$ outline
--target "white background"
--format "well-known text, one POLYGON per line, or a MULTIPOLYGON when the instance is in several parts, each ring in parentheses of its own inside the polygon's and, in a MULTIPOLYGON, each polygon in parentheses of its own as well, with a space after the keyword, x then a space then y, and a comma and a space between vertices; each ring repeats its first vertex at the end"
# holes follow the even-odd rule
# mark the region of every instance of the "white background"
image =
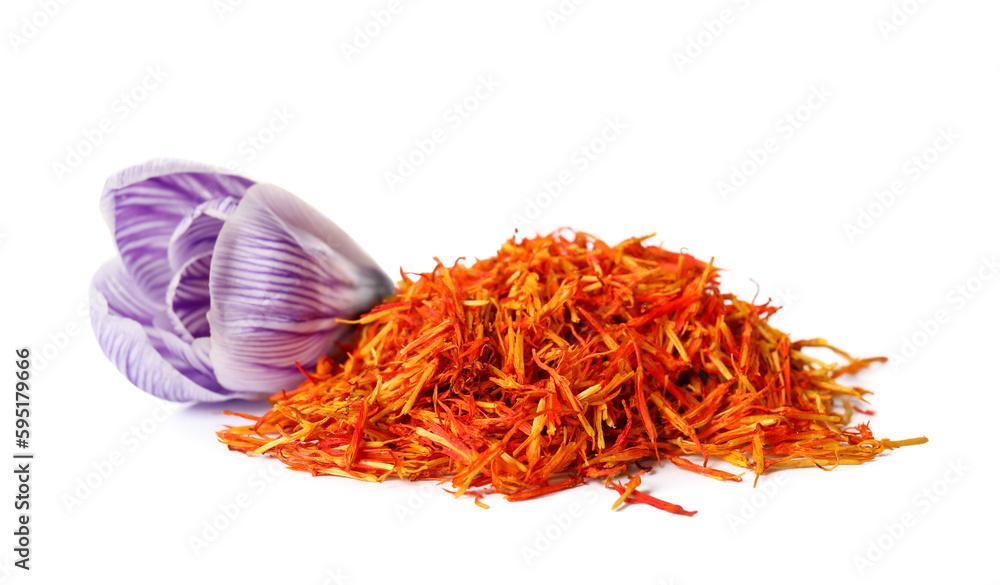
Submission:
MULTIPOLYGON (((566 20, 552 24, 558 2, 406 2, 384 27, 368 23, 388 2, 245 2, 224 13, 210 0, 162 2, 70 2, 46 19, 41 1, 7 0, 2 8, 3 203, 0 225, 3 373, 13 403, 13 347, 28 345, 51 356, 36 372, 33 394, 32 571, 13 569, 14 475, 0 474, 4 582, 149 582, 394 583, 420 576, 425 582, 629 582, 643 585, 724 582, 983 582, 996 552, 996 412, 1000 283, 983 259, 996 258, 999 63, 998 4, 894 1, 661 3, 653 1, 565 3, 566 20), (239 166, 249 176, 283 186, 326 213, 393 273, 429 269, 434 258, 487 257, 514 231, 513 215, 539 204, 526 234, 569 225, 615 243, 628 236, 657 232, 655 241, 731 268, 724 287, 750 298, 757 288, 786 306, 772 321, 796 338, 823 337, 859 355, 901 354, 906 339, 920 343, 911 359, 877 367, 855 381, 874 391, 871 425, 877 437, 929 436, 929 444, 896 451, 860 467, 794 470, 739 484, 724 484, 667 466, 643 481, 650 493, 700 512, 690 519, 635 505, 612 513, 613 492, 580 489, 520 504, 487 497, 488 512, 430 485, 317 478, 228 451, 214 439, 225 408, 261 410, 261 404, 180 407, 164 418, 158 402, 132 387, 100 353, 85 315, 89 278, 116 251, 97 207, 106 176, 157 155, 239 166), (385 176, 440 126, 447 139, 393 191, 385 176), (242 493, 251 503, 198 555, 189 542, 242 493), (267 127, 276 108, 294 117, 251 161, 244 142, 267 127), (608 118, 626 127, 583 171, 578 150, 599 136, 608 118), (739 166, 766 144, 774 150, 728 198, 718 188, 739 166), (499 86, 458 126, 448 113, 490 76, 499 86), (68 173, 54 170, 106 117, 112 128, 68 173), (132 109, 119 100, 144 82, 149 68, 167 75, 132 109), (565 169, 573 179, 554 202, 537 195, 565 169), (874 196, 895 180, 906 189, 886 208, 874 196), (110 475, 89 493, 79 486, 113 458, 110 475), (851 238, 843 226, 859 222, 859 207, 880 215, 851 238), (912 156, 934 159, 916 177, 912 156), (529 564, 524 547, 546 548, 529 564), (829 94, 825 101, 807 100, 813 90, 829 94), (959 286, 976 288, 961 304, 959 286), (365 44, 348 59, 344 45, 365 44), (907 513, 912 526, 891 529, 907 513), (933 141, 950 128, 952 142, 933 141), (928 326, 937 311, 947 323, 928 326)), ((14 452, 12 403, 0 419, 14 452)))

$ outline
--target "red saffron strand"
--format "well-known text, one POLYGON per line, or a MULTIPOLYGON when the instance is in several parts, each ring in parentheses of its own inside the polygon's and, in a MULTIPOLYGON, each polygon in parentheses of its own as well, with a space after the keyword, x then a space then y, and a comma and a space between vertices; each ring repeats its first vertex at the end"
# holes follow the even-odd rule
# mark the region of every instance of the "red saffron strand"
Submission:
POLYGON ((339 347, 337 362, 324 356, 297 389, 273 394, 271 410, 260 416, 232 413, 252 423, 218 430, 219 440, 235 452, 276 457, 292 469, 364 480, 450 480, 456 496, 471 495, 479 505, 483 493, 500 493, 512 502, 541 497, 595 480, 619 492, 619 504, 639 503, 689 517, 693 512, 638 491, 640 477, 653 460, 722 481, 741 482, 742 475, 707 466, 711 459, 761 475, 781 467, 832 467, 868 462, 887 449, 924 443, 928 439, 876 440, 866 424, 848 425, 853 412, 873 413, 860 407, 869 391, 841 384, 840 378, 861 371, 884 358, 858 359, 820 339, 794 341, 766 321, 778 309, 745 301, 720 290, 715 264, 644 243, 651 236, 628 239, 613 247, 589 234, 561 230, 553 234, 505 241, 495 257, 433 269, 414 277, 402 272, 396 293, 358 319, 353 341, 339 347), (826 363, 804 353, 808 348, 832 352, 844 364, 826 363), (614 482, 638 469, 625 487, 614 482))

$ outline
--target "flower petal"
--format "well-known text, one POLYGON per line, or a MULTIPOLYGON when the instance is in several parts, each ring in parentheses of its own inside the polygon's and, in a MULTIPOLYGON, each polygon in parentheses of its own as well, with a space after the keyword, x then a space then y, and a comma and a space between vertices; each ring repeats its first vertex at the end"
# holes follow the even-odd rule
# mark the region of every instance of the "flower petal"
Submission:
POLYGON ((172 401, 220 401, 243 396, 223 389, 212 377, 205 346, 207 340, 194 346, 183 342, 168 332, 157 329, 158 309, 146 296, 127 272, 122 262, 117 258, 106 263, 96 274, 91 287, 91 320, 99 345, 110 360, 134 385, 155 396, 172 401))
POLYGON ((251 187, 221 230, 213 255, 210 282, 212 305, 207 317, 211 328, 211 358, 218 379, 225 387, 245 391, 276 392, 301 380, 295 361, 308 368, 333 348, 335 341, 346 340, 354 330, 351 325, 336 322, 337 318, 351 319, 368 310, 393 290, 392 281, 364 251, 342 230, 309 205, 277 186, 258 184, 251 187))
POLYGON ((206 315, 210 306, 209 278, 212 253, 211 250, 191 259, 177 271, 168 286, 166 296, 166 310, 170 321, 167 330, 171 330, 188 343, 193 343, 196 338, 210 336, 210 330, 206 315))
POLYGON ((124 170, 107 180, 101 202, 101 209, 113 234, 127 271, 133 276, 141 289, 153 299, 162 299, 172 273, 168 258, 168 246, 178 224, 201 203, 215 198, 240 197, 253 182, 224 169, 197 163, 168 159, 156 159, 124 170))
POLYGON ((199 205, 188 213, 176 227, 170 239, 168 249, 168 258, 171 269, 175 272, 194 258, 211 252, 224 222, 235 209, 239 201, 237 197, 228 196, 209 200, 199 205))

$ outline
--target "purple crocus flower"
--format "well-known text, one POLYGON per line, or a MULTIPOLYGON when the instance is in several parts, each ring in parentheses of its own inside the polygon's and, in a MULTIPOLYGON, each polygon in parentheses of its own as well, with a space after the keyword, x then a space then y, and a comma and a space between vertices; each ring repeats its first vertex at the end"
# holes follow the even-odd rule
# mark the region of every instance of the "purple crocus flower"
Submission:
POLYGON ((368 310, 393 291, 392 281, 347 234, 309 205, 277 186, 258 183, 226 170, 187 161, 159 159, 126 169, 108 179, 100 204, 121 255, 102 266, 92 282, 92 323, 100 346, 111 361, 137 387, 160 398, 176 401, 215 401, 266 396, 298 383, 302 376, 294 362, 310 368, 339 341, 349 339, 353 326, 336 322, 337 318, 352 318, 368 310))

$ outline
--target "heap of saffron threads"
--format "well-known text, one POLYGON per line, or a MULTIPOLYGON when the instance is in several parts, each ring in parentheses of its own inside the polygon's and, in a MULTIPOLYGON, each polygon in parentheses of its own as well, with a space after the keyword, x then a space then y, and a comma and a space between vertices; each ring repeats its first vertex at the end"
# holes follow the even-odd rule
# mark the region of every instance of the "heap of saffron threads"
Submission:
POLYGON ((849 426, 855 407, 868 391, 840 383, 839 379, 885 358, 857 359, 819 339, 793 341, 766 321, 777 307, 746 302, 719 290, 717 269, 707 262, 642 243, 651 236, 629 239, 613 247, 587 233, 561 233, 505 242, 496 257, 448 267, 442 264, 414 279, 403 273, 396 294, 359 319, 355 339, 342 363, 324 357, 297 389, 272 395, 272 409, 261 416, 238 414, 254 423, 224 428, 217 435, 233 451, 277 457, 293 470, 372 481, 395 477, 410 480, 450 480, 456 495, 481 495, 501 492, 509 501, 529 499, 597 480, 620 493, 616 503, 645 503, 680 515, 694 513, 637 490, 648 462, 660 461, 722 481, 741 481, 742 476, 709 466, 713 457, 759 476, 772 468, 851 465, 867 462, 886 449, 926 442, 926 437, 900 441, 876 440, 865 423, 849 426), (807 348, 827 348, 844 361, 843 365, 825 363, 803 352, 807 348))

